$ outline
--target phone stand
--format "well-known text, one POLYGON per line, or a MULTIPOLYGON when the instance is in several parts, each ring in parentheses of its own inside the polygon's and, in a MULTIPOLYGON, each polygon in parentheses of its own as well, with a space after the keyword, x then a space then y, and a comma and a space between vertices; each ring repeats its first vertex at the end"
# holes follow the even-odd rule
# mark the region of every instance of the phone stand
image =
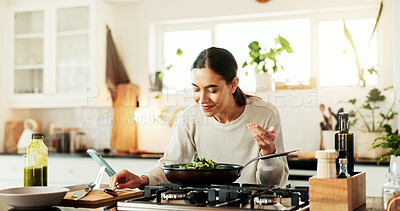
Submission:
POLYGON ((100 189, 101 187, 101 185, 105 171, 105 166, 104 166, 100 167, 100 168, 95 181, 95 183, 94 181, 95 185, 93 189, 100 189))

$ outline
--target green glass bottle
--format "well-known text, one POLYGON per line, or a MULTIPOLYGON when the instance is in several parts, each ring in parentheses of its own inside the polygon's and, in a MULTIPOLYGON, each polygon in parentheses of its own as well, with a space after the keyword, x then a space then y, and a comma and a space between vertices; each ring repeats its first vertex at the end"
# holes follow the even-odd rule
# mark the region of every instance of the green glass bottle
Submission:
POLYGON ((339 174, 339 159, 347 159, 347 173, 351 175, 355 174, 354 173, 354 135, 353 133, 349 131, 349 126, 348 122, 349 118, 349 114, 346 112, 342 112, 340 113, 339 114, 339 129, 340 130, 335 133, 335 150, 338 151, 338 157, 336 160, 336 164, 337 174, 339 174))
POLYGON ((32 133, 32 140, 26 151, 26 158, 24 170, 24 187, 33 186, 47 186, 47 175, 48 168, 47 170, 48 162, 48 149, 43 141, 43 133, 32 133))

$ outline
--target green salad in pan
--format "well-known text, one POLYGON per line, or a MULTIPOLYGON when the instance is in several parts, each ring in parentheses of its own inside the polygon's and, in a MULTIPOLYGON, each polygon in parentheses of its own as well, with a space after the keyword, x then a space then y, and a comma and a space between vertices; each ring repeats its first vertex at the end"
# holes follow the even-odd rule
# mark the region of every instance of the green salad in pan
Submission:
POLYGON ((210 169, 218 169, 219 167, 219 163, 215 162, 210 159, 200 158, 196 158, 193 160, 194 161, 187 164, 181 165, 175 165, 175 168, 186 169, 197 169, 201 170, 210 169))

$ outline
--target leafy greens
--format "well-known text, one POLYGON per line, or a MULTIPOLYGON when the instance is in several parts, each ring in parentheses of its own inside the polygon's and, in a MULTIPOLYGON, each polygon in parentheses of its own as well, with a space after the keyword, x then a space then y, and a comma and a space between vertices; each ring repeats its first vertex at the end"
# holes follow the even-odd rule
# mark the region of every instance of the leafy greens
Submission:
POLYGON ((181 165, 175 165, 175 168, 186 169, 197 169, 201 170, 210 169, 218 169, 219 167, 219 163, 215 162, 214 161, 210 159, 200 158, 196 158, 193 160, 194 161, 187 164, 181 165))

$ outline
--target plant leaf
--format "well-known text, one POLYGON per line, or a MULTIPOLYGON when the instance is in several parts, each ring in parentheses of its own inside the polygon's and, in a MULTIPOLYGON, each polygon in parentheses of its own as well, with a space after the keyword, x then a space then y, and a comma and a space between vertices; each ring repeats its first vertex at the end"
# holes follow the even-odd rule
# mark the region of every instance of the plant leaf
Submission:
POLYGON ((180 56, 184 53, 183 52, 179 47, 176 52, 176 55, 180 56))
POLYGON ((367 102, 373 102, 384 101, 386 97, 383 95, 382 95, 380 90, 376 88, 372 88, 374 89, 371 89, 367 96, 367 102))
POLYGON ((383 7, 383 0, 381 0, 380 6, 377 18, 376 17, 376 21, 374 27, 374 28, 370 37, 369 43, 368 46, 367 50, 368 49, 369 49, 372 39, 373 36, 375 32, 377 27, 382 13, 383 7))
POLYGON ((362 67, 361 67, 358 55, 355 44, 352 38, 352 36, 350 32, 347 28, 344 20, 343 19, 343 24, 344 34, 346 38, 350 44, 355 54, 355 61, 358 69, 358 73, 359 79, 365 86, 365 80, 363 74, 362 67))
POLYGON ((367 70, 371 76, 373 73, 378 74, 377 70, 373 67, 372 67, 367 70))
POLYGON ((362 108, 370 110, 372 110, 372 108, 370 104, 368 102, 366 105, 365 103, 362 107, 362 108))
POLYGON ((246 67, 248 64, 246 60, 242 65, 242 68, 246 67))
POLYGON ((275 43, 277 44, 281 44, 281 46, 283 47, 279 48, 283 50, 278 50, 279 52, 283 52, 281 51, 286 50, 288 54, 289 53, 293 53, 293 51, 291 47, 290 48, 290 43, 284 38, 279 35, 276 39, 275 37, 275 43))
POLYGON ((273 68, 273 72, 276 73, 278 70, 276 63, 272 68, 273 68))
POLYGON ((248 46, 251 51, 258 52, 262 49, 261 48, 258 41, 255 41, 251 42, 248 46))
POLYGON ((356 104, 357 100, 356 98, 352 98, 354 99, 350 99, 348 102, 354 105, 356 104))

